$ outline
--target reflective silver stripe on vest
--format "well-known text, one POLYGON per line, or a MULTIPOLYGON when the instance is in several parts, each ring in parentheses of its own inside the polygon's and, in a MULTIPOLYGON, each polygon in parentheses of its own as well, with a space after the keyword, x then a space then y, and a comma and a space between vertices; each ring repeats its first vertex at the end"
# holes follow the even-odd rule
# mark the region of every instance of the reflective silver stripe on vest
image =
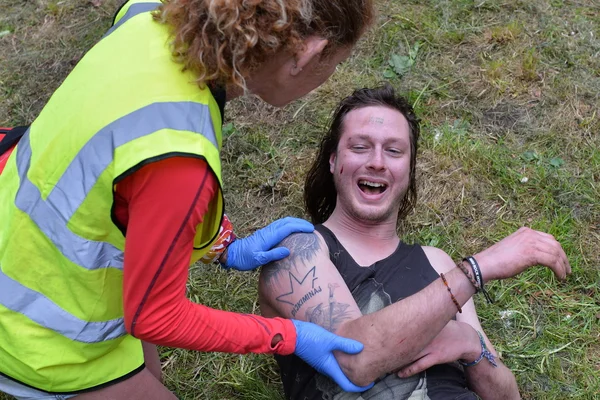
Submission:
POLYGON ((0 304, 13 311, 24 315, 35 322, 64 336, 74 341, 88 343, 95 343, 118 338, 127 334, 124 323, 123 318, 116 319, 103 322, 90 322, 74 317, 43 295, 26 287, 4 274, 0 267, 0 304))
POLYGON ((218 149, 218 145, 208 106, 193 102, 172 102, 170 103, 154 103, 133 112, 117 120, 103 128, 92 137, 82 148, 69 165, 46 199, 42 199, 40 191, 27 177, 31 159, 30 132, 26 133, 17 145, 17 166, 21 182, 14 204, 22 211, 28 214, 32 220, 66 258, 88 270, 111 267, 123 269, 123 253, 111 244, 84 239, 71 231, 67 225, 90 191, 97 182, 99 177, 112 162, 115 149, 129 142, 163 129, 168 129, 194 132, 203 136, 218 149))
MULTIPOLYGON (((39 189, 28 179, 27 174, 30 165, 31 155, 31 150, 28 131, 22 138, 17 147, 17 166, 21 180, 21 184, 17 193, 15 201, 16 207, 28 214, 31 219, 37 226, 52 242, 62 255, 74 263, 88 269, 94 269, 111 267, 122 269, 123 263, 123 254, 119 249, 108 243, 91 241, 82 238, 71 231, 67 226, 68 219, 64 210, 57 209, 53 204, 47 201, 43 201, 39 189)), ((64 197, 69 195, 65 192, 64 197)))
POLYGON ((128 20, 141 13, 155 10, 160 4, 155 2, 150 2, 146 3, 137 3, 130 6, 128 10, 125 14, 116 24, 111 27, 103 37, 104 38, 108 36, 115 30, 128 20))

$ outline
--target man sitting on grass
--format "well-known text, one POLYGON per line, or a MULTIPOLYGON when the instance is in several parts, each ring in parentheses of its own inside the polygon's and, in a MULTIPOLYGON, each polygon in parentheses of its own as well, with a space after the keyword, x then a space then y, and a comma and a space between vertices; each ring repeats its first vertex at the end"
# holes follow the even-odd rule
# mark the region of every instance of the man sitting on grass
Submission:
POLYGON ((457 265, 441 249, 403 243, 397 234, 397 223, 411 211, 416 201, 415 171, 419 125, 411 107, 389 86, 359 90, 341 102, 335 113, 328 134, 323 138, 318 156, 306 178, 305 201, 309 213, 316 225, 316 233, 291 235, 281 243, 291 250, 291 257, 266 265, 261 272, 259 291, 262 314, 269 317, 280 316, 314 322, 340 335, 360 340, 366 347, 359 355, 337 354, 340 365, 349 378, 359 386, 376 380, 375 386, 364 393, 345 393, 331 381, 294 356, 277 357, 286 397, 294 399, 458 399, 517 399, 519 394, 514 375, 499 359, 481 326, 471 296, 484 289, 484 282, 515 276, 529 267, 540 264, 550 267, 561 280, 570 272, 570 266, 560 245, 551 235, 523 228, 481 253, 457 265))

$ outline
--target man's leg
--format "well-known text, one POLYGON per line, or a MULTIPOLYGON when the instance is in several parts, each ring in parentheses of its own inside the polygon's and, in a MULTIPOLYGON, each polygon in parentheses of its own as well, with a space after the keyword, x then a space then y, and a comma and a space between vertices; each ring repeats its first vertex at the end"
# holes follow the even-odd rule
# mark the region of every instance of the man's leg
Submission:
POLYGON ((146 342, 142 342, 144 355, 144 359, 146 367, 156 378, 160 382, 162 383, 162 376, 160 359, 156 345, 146 342))
POLYGON ((176 397, 162 385, 162 376, 160 359, 156 345, 142 341, 144 355, 145 369, 131 378, 109 387, 93 392, 83 394, 75 397, 79 400, 97 400, 104 399, 109 400, 132 399, 176 399, 176 397))
POLYGON ((165 387, 153 374, 147 367, 141 372, 126 380, 94 392, 86 393, 73 397, 77 400, 177 400, 176 396, 165 387))

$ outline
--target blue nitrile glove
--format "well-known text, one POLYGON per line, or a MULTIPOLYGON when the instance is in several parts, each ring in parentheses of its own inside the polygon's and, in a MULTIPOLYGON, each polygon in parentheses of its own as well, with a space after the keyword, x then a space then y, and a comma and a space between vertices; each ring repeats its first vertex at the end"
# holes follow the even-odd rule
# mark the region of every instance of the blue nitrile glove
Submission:
POLYGON ((314 226, 310 223, 302 219, 290 217, 285 217, 274 222, 264 228, 258 230, 248 237, 241 239, 237 239, 227 247, 227 257, 224 267, 231 268, 243 271, 252 270, 262 265, 285 258, 290 255, 290 251, 285 247, 281 247, 273 248, 292 233, 301 232, 309 233, 314 231, 314 226))
POLYGON ((355 385, 345 376, 333 354, 333 350, 338 350, 350 354, 355 354, 359 353, 363 350, 363 346, 360 342, 338 336, 317 325, 310 323, 291 319, 296 329, 297 337, 295 354, 319 372, 333 379, 344 391, 351 392, 362 392, 371 388, 374 383, 364 387, 360 387, 355 385))

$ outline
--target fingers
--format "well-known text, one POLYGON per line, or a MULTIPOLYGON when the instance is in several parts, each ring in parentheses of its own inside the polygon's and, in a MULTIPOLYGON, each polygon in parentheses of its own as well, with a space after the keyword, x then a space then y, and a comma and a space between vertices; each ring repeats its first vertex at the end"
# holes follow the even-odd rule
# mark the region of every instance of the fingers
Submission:
POLYGON ((555 256, 558 259, 563 271, 564 271, 564 275, 562 275, 563 279, 569 274, 571 273, 571 267, 565 252, 559 242, 552 237, 552 239, 549 238, 547 239, 551 248, 550 250, 555 256))
POLYGON ((344 352, 348 354, 357 354, 361 352, 364 348, 363 344, 355 340, 341 337, 337 336, 335 340, 332 342, 333 350, 338 350, 344 352))
POLYGON ((559 279, 564 280, 567 274, 571 274, 571 267, 564 251, 559 243, 551 235, 538 235, 535 243, 533 246, 532 263, 545 266, 551 269, 559 279))
POLYGON ((554 237, 551 238, 553 239, 547 239, 550 240, 555 252, 556 252, 557 256, 561 262, 564 268, 565 274, 569 274, 572 272, 571 267, 565 252, 559 242, 554 239, 554 237))
POLYGON ((369 385, 361 387, 354 384, 347 378, 335 360, 335 359, 332 355, 332 360, 331 364, 328 369, 325 373, 331 377, 344 391, 349 392, 362 392, 367 390, 371 388, 374 384, 373 382, 369 385))
POLYGON ((565 261, 564 261, 566 266, 567 274, 571 274, 572 273, 572 269, 567 257, 566 258, 566 253, 565 256, 565 261))
POLYGON ((310 233, 314 231, 314 226, 309 222, 302 219, 290 217, 284 218, 274 222, 267 227, 268 231, 265 236, 265 239, 270 247, 272 247, 276 245, 293 233, 310 233))
POLYGON ((564 280, 567 275, 571 273, 571 267, 566 255, 560 243, 556 240, 554 236, 548 233, 539 231, 526 227, 522 227, 517 232, 520 244, 524 246, 525 252, 524 256, 528 258, 528 266, 538 265, 542 265, 551 269, 559 280, 564 280))
POLYGON ((404 378, 410 377, 423 371, 434 365, 435 365, 435 361, 433 357, 429 356, 424 357, 419 359, 413 363, 399 370, 397 374, 399 377, 404 378))
POLYGON ((294 232, 313 232, 314 228, 313 224, 303 219, 292 217, 286 217, 275 221, 268 226, 269 228, 278 230, 290 226, 295 228, 294 232))
POLYGON ((295 354, 306 362, 318 371, 330 377, 346 391, 359 392, 369 389, 372 385, 361 387, 357 386, 350 382, 341 369, 333 354, 333 350, 339 350, 351 354, 355 354, 361 351, 363 347, 361 343, 354 340, 340 337, 315 324, 292 319, 294 325, 297 333, 297 340, 295 354))
POLYGON ((287 257, 290 255, 290 250, 285 247, 279 247, 269 251, 256 253, 254 256, 257 265, 264 265, 274 261, 277 261, 287 257))
POLYGON ((546 238, 550 239, 555 240, 555 237, 552 235, 548 233, 531 229, 528 229, 528 230, 546 238))

